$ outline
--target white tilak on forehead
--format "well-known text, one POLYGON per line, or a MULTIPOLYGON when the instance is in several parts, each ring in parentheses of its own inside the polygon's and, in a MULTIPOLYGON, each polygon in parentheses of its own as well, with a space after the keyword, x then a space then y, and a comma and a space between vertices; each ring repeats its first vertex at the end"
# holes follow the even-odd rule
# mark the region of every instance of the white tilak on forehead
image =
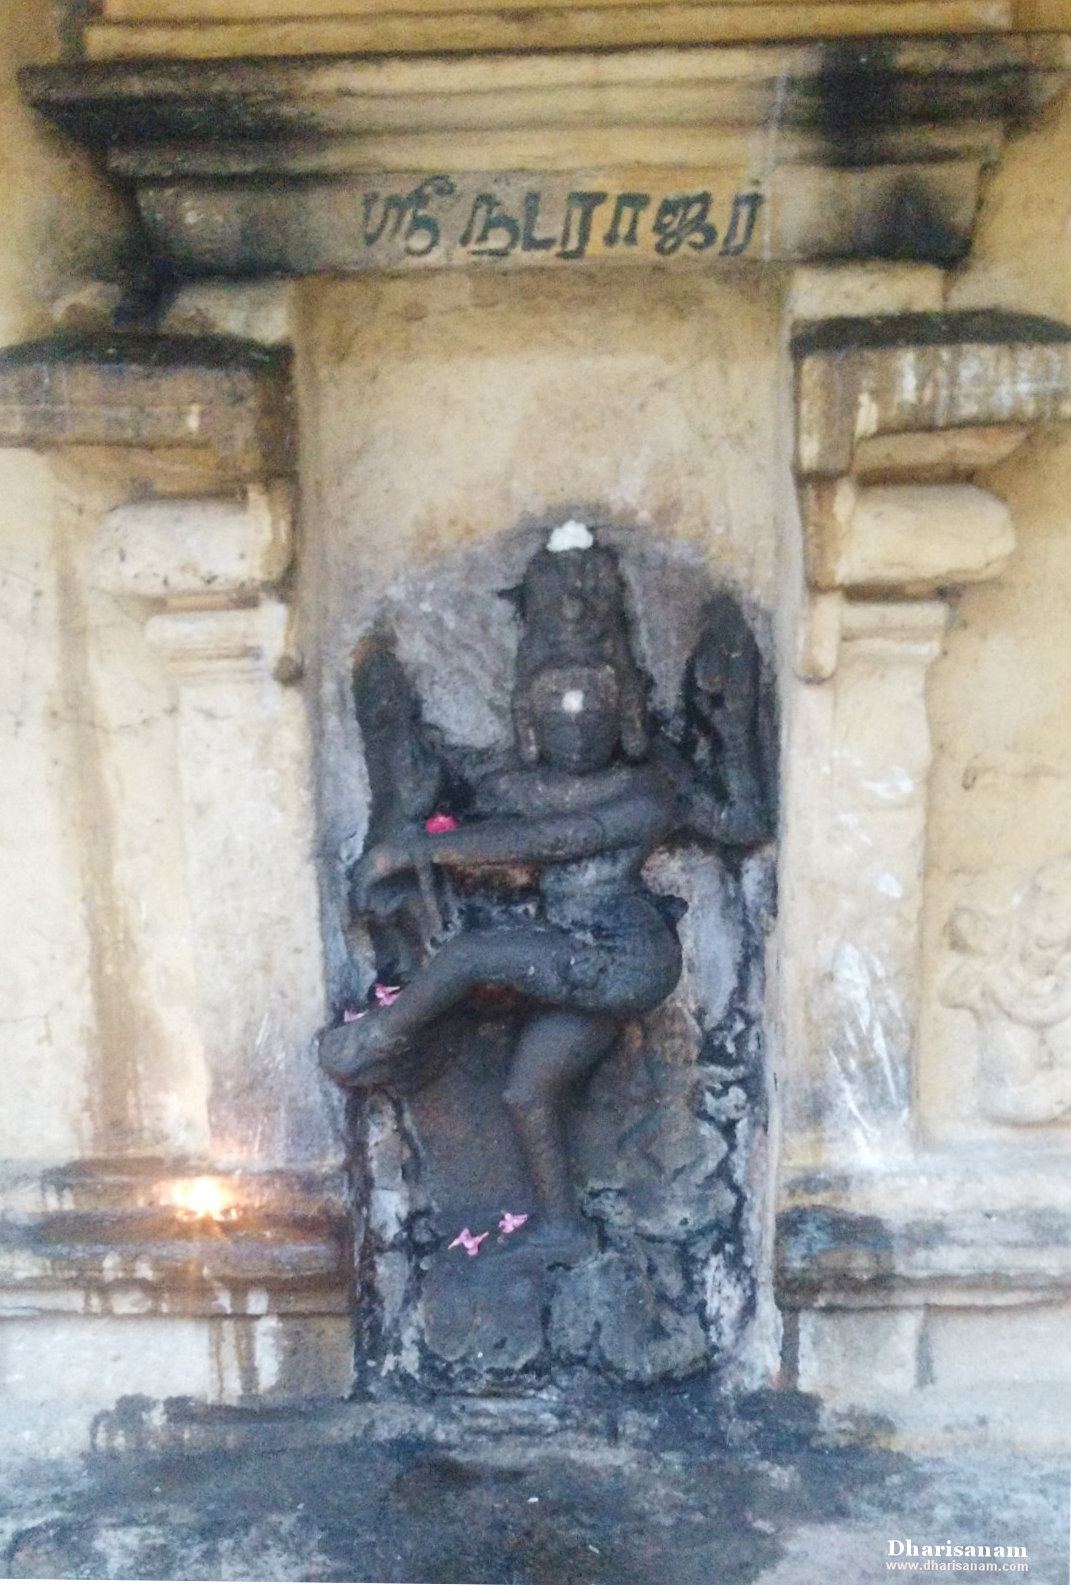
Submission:
POLYGON ((594 538, 588 527, 578 520, 571 519, 552 530, 545 545, 547 550, 554 553, 577 549, 582 550, 590 549, 594 544, 594 538))
POLYGON ((578 715, 583 711, 585 700, 583 691, 579 689, 571 689, 563 693, 561 701, 561 707, 564 713, 572 715, 578 715))

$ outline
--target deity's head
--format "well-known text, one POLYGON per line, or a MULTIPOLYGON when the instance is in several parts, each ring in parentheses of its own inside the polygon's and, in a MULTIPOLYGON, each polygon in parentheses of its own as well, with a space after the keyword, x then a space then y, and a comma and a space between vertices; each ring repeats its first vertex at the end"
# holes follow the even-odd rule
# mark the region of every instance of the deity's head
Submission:
POLYGON ((607 765, 620 747, 627 758, 642 759, 647 751, 645 688, 630 651, 624 586, 614 552, 597 545, 588 527, 572 521, 553 531, 545 548, 530 559, 520 592, 524 627, 518 651, 513 707, 519 750, 526 764, 542 762, 580 774, 607 765))
POLYGON ((1019 907, 1016 928, 1019 962, 1031 973, 1044 976, 1067 971, 1071 954, 1071 859, 1063 857, 1046 862, 1036 873, 1019 907))

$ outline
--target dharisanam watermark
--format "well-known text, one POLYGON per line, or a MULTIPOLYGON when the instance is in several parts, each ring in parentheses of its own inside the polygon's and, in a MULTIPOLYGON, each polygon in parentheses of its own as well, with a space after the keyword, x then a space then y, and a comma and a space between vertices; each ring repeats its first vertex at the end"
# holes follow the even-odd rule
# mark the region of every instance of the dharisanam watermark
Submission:
POLYGON ((1029 1571, 1026 1547, 1007 1543, 953 1542, 949 1540, 939 1543, 917 1543, 909 1538, 888 1540, 886 1566, 887 1570, 917 1572, 998 1572, 1025 1573, 1029 1571))

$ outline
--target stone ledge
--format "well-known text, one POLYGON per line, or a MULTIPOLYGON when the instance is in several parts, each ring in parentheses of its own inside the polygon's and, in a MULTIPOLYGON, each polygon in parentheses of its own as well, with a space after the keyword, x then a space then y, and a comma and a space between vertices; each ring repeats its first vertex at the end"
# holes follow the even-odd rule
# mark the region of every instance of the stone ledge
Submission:
POLYGON ((0 1313, 9 1316, 78 1311, 87 1314, 196 1316, 348 1313, 352 1284, 352 1230, 343 1176, 280 1172, 249 1174, 146 1163, 131 1170, 124 1164, 80 1164, 8 1184, 0 1219, 0 1313))
POLYGON ((913 593, 997 576, 1016 547, 1011 517, 1003 502, 969 484, 888 484, 858 488, 848 476, 829 489, 810 487, 805 494, 808 510, 807 574, 810 585, 818 590, 857 589, 913 593))
POLYGON ((130 502, 112 509, 105 517, 94 540, 91 577, 95 587, 155 601, 205 601, 249 599, 280 583, 291 563, 293 552, 293 505, 288 481, 275 481, 269 488, 257 484, 222 497, 160 498, 130 502))
POLYGON ((1036 316, 989 310, 831 319, 799 327, 791 342, 797 370, 796 476, 803 482, 852 474, 861 445, 881 436, 900 436, 900 448, 881 469, 871 456, 865 470, 867 477, 956 478, 998 459, 989 430, 1010 430, 1005 456, 1031 426, 1071 418, 1071 326, 1036 316), (941 452, 922 437, 957 430, 941 452), (963 431, 985 431, 982 449, 968 447, 963 431))
MULTIPOLYGON (((971 483, 975 475, 1006 460, 1039 426, 1071 420, 1071 326, 1036 316, 990 310, 835 317, 798 326, 791 343, 796 369, 796 436, 794 468, 804 533, 806 578, 811 590, 928 595, 956 584, 996 576, 1015 548, 1014 526, 1005 505, 971 483)), ((829 659, 818 657, 820 614, 812 610, 801 669, 813 681, 829 675, 829 659)))
POLYGON ((778 1302, 790 1309, 831 1306, 1005 1305, 1071 1295, 1071 1200, 1057 1162, 1035 1173, 997 1165, 975 1165, 944 1158, 859 1175, 816 1175, 789 1180, 783 1187, 778 1217, 775 1260, 778 1302))
POLYGON ((161 449, 205 454, 223 484, 270 478, 294 471, 288 352, 230 338, 111 333, 86 335, 60 334, 0 350, 0 445, 47 449, 71 446, 161 449))
MULTIPOLYGON (((569 200, 601 193, 613 263, 643 259, 651 221, 675 202, 691 215, 705 194, 713 222, 732 239, 734 226, 719 211, 735 194, 764 208, 754 248, 725 248, 734 259, 874 258, 952 262, 968 251, 982 167, 996 160, 1007 127, 1024 123, 1068 84, 1071 50, 1060 36, 1003 35, 621 50, 562 48, 552 53, 369 58, 351 55, 328 60, 142 61, 24 70, 21 85, 33 106, 134 186, 153 245, 181 276, 316 273, 507 262, 542 267, 588 254, 568 246, 569 200), (645 221, 622 243, 609 201, 615 194, 628 204, 642 198, 645 221), (463 242, 482 213, 485 225, 475 251, 463 242), (548 209, 562 248, 550 252, 548 209), (542 206, 538 235, 530 216, 542 206)), ((673 257, 693 262, 714 226, 702 222, 673 257)))
MULTIPOLYGON (((608 3, 603 0, 581 6, 572 0, 546 0, 538 6, 508 8, 487 0, 409 0, 401 9, 397 0, 319 0, 301 9, 296 0, 232 0, 230 5, 195 3, 150 6, 104 0, 102 21, 93 21, 84 31, 84 46, 90 58, 165 56, 309 55, 347 51, 402 53, 638 45, 666 43, 697 44, 751 40, 905 34, 983 33, 1014 28, 1025 8, 1008 0, 868 0, 864 6, 849 0, 792 0, 689 4, 608 3)), ((1054 25, 1067 24, 1066 12, 1054 25)))
POLYGON ((711 125, 774 128, 779 132, 813 131, 824 138, 831 156, 872 162, 890 131, 909 127, 968 131, 975 142, 983 125, 1028 119, 1066 85, 1071 46, 1063 37, 1004 34, 986 37, 860 40, 600 51, 564 50, 547 57, 531 53, 368 59, 356 53, 322 60, 256 58, 232 61, 146 59, 93 65, 23 68, 19 80, 29 102, 70 136, 109 158, 155 148, 216 150, 223 169, 231 148, 265 144, 277 154, 358 134, 534 125, 711 125), (885 100, 866 99, 867 90, 884 89, 885 100))

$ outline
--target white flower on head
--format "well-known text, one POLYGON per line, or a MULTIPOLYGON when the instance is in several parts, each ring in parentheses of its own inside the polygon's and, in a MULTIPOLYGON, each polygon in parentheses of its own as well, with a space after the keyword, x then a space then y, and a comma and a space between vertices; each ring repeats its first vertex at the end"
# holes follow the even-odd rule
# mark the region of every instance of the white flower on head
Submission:
POLYGON ((588 527, 583 522, 571 519, 552 530, 545 547, 550 552, 556 553, 572 550, 588 550, 594 545, 594 538, 588 527))

